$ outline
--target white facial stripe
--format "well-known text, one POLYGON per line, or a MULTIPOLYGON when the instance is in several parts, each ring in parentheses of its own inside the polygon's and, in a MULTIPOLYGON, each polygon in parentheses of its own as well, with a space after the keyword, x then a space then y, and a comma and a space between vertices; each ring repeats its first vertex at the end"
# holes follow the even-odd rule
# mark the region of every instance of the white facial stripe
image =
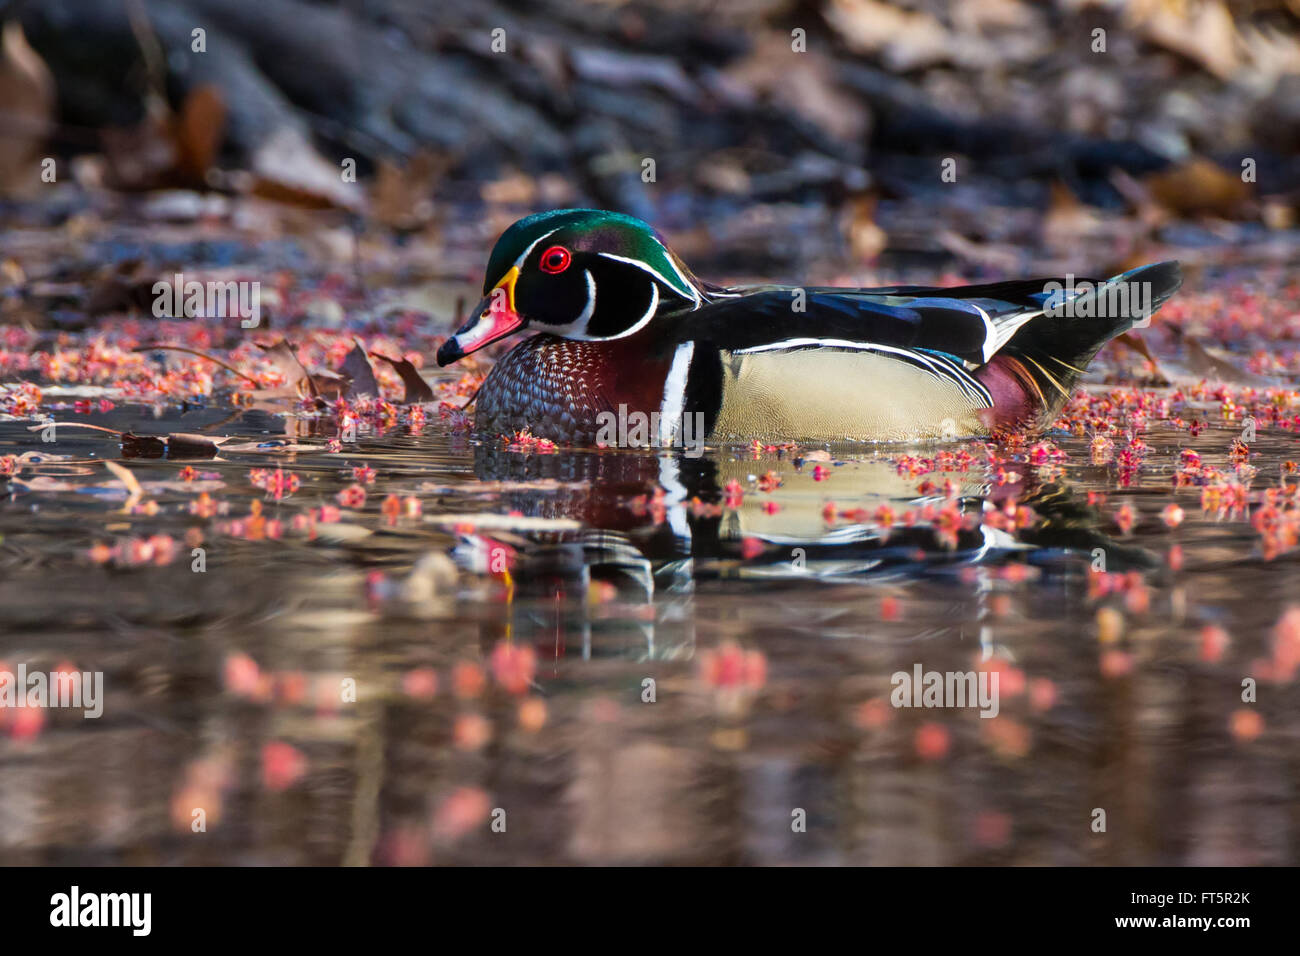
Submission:
POLYGON ((660 409, 659 426, 659 442, 661 447, 675 445, 681 428, 687 382, 695 343, 689 341, 678 345, 668 374, 666 378, 660 409))
POLYGON ((675 274, 681 281, 682 286, 690 291, 692 298, 696 301, 697 305, 700 301, 700 293, 689 280, 678 265, 676 260, 671 252, 661 243, 659 243, 664 250, 665 257, 672 268, 675 274))
POLYGON ((700 300, 699 292, 691 285, 674 265, 674 272, 678 275, 679 282, 675 283, 643 261, 620 256, 604 252, 597 254, 611 260, 631 265, 649 274, 673 290, 688 297, 698 304, 700 300), (690 290, 684 294, 683 289, 690 290))

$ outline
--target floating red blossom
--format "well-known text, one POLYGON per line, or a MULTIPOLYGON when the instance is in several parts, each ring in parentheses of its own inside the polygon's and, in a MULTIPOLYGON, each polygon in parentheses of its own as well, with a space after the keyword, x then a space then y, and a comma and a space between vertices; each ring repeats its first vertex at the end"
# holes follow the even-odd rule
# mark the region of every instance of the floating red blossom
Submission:
POLYGON ((353 484, 339 492, 336 496, 340 506, 347 509, 358 509, 364 506, 367 496, 364 487, 358 484, 353 484))
POLYGON ((301 751, 289 744, 278 741, 272 741, 265 744, 262 749, 262 783, 269 790, 276 792, 286 790, 305 774, 307 767, 307 761, 301 751))
POLYGON ((494 678, 510 694, 521 694, 527 691, 536 671, 536 654, 532 647, 503 641, 496 645, 491 655, 491 665, 494 678))

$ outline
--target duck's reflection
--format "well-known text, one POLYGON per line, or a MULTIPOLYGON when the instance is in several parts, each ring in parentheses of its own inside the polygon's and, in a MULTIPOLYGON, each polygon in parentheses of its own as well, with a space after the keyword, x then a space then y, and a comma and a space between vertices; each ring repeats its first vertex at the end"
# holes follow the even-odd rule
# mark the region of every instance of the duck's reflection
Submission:
POLYGON ((1085 566, 1079 557, 1104 547, 1114 569, 1151 561, 1142 549, 1120 546, 1103 532, 1098 514, 1065 483, 1041 481, 1032 467, 1004 465, 995 480, 984 466, 917 477, 884 453, 858 453, 814 462, 786 456, 715 453, 697 460, 679 455, 592 450, 527 455, 486 443, 476 451, 476 476, 499 490, 501 510, 533 519, 570 519, 581 527, 523 535, 506 532, 463 532, 456 554, 461 564, 491 574, 490 554, 508 554, 512 636, 556 645, 558 655, 566 633, 580 632, 581 653, 637 653, 664 656, 690 651, 695 638, 690 604, 698 584, 719 578, 755 587, 857 582, 952 572, 960 568, 1017 560, 1079 572, 1085 566), (1006 512, 1008 502, 1029 509, 1034 523, 1021 527, 985 518, 986 511, 1006 512))

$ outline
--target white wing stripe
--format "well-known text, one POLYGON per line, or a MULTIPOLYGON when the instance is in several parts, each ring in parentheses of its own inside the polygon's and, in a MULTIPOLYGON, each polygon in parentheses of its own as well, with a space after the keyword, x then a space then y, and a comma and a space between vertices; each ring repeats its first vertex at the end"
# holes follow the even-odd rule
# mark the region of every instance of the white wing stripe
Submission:
POLYGON ((1003 347, 1022 326, 1032 319, 1042 315, 1042 311, 1038 310, 1001 318, 995 322, 996 331, 992 340, 992 346, 986 339, 985 348, 985 358, 986 362, 1003 347))

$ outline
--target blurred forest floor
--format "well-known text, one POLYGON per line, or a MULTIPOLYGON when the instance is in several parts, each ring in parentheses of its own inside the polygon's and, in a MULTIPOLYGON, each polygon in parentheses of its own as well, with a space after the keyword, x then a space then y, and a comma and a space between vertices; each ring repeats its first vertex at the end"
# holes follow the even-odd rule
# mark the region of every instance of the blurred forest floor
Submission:
POLYGON ((49 323, 51 284, 83 283, 83 307, 129 307, 135 288, 174 268, 236 267, 249 253, 183 244, 166 254, 134 241, 193 223, 245 242, 296 236, 310 263, 288 257, 267 267, 365 268, 369 284, 444 279, 476 283, 492 238, 519 215, 542 208, 594 204, 650 219, 703 275, 859 281, 910 269, 933 273, 1106 272, 1179 250, 1196 273, 1198 248, 1214 264, 1287 262, 1295 258, 1300 187, 1300 5, 1296 0, 956 0, 575 1, 365 0, 320 4, 301 0, 11 0, 0 8, 5 25, 0 70, 0 182, 13 198, 0 208, 9 226, 61 226, 68 234, 7 240, 2 315, 10 321, 49 323), (112 234, 115 243, 84 257, 80 243, 112 234), (137 233, 103 228, 135 222, 137 233))

